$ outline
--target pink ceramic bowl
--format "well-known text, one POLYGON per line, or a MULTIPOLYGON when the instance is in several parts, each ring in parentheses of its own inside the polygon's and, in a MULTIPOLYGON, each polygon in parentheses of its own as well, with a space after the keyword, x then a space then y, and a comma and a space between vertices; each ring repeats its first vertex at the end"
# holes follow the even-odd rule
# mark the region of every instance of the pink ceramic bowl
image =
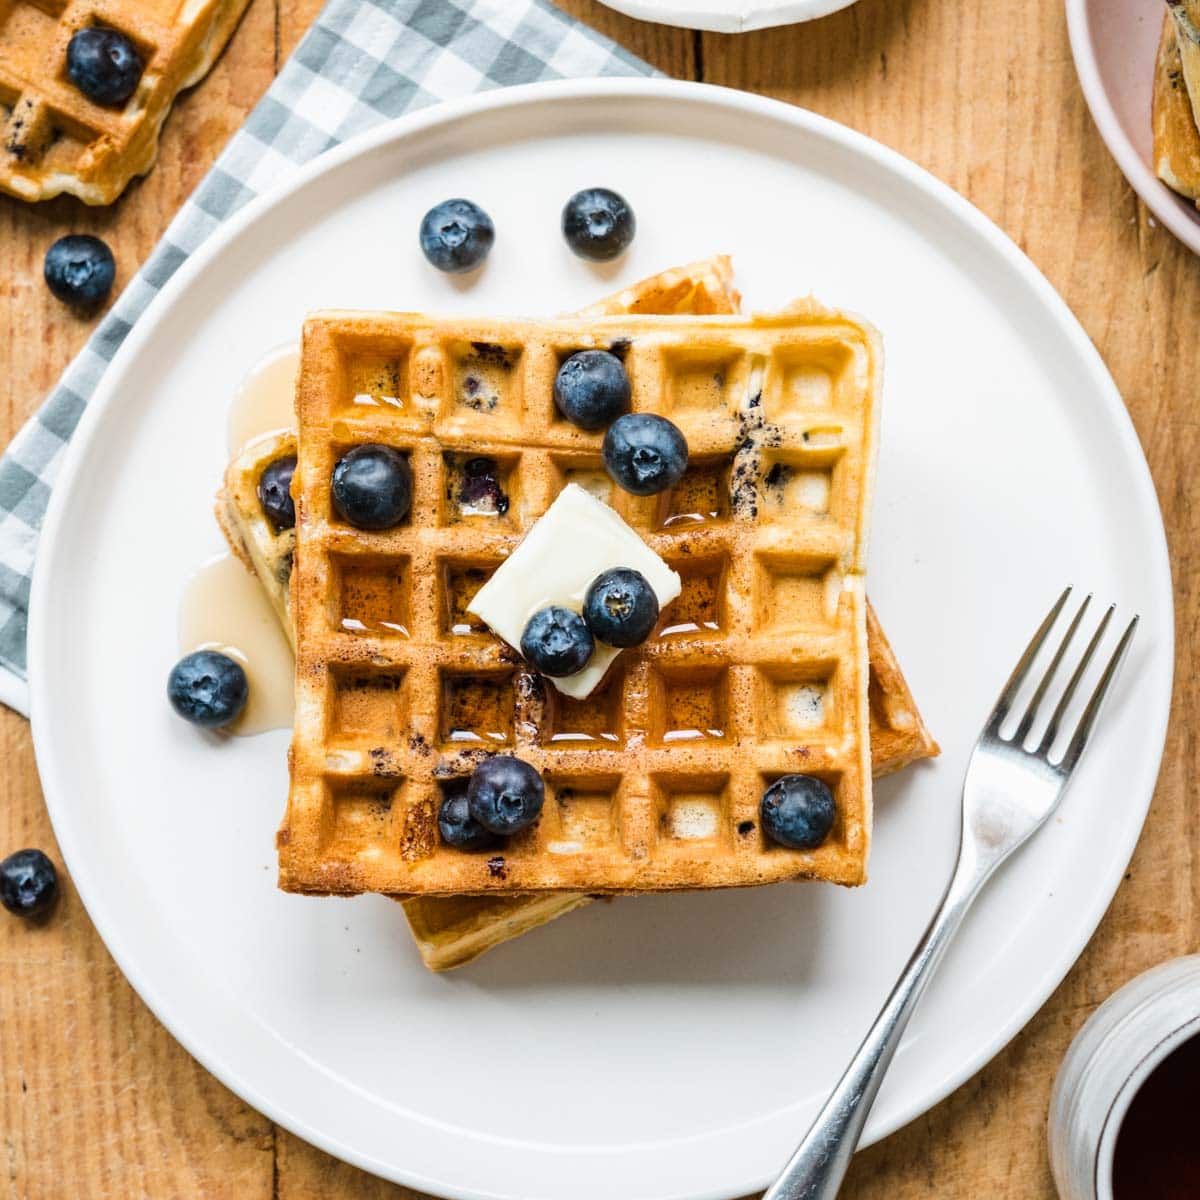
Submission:
POLYGON ((1083 92, 1098 130, 1125 177, 1157 218, 1194 252, 1200 253, 1200 212, 1190 201, 1183 199, 1159 181, 1153 170, 1151 120, 1151 102, 1154 68, 1164 9, 1163 0, 1067 0, 1066 7, 1071 47, 1083 92))

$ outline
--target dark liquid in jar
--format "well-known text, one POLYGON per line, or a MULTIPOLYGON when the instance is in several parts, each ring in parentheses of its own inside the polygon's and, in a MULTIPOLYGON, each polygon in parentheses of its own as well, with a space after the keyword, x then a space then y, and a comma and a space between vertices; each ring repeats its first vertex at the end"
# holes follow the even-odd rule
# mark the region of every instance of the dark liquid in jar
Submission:
POLYGON ((1137 1092, 1118 1132, 1113 1165, 1113 1200, 1195 1200, 1200 1197, 1200 1035, 1185 1042, 1156 1067, 1137 1092))

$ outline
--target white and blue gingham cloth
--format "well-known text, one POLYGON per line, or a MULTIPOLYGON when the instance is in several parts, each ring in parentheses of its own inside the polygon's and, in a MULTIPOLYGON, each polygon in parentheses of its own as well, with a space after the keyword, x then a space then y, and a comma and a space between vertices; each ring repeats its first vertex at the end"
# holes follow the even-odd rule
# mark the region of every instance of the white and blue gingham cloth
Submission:
POLYGON ((164 237, 61 378, 45 403, 13 440, 0 461, 0 702, 27 714, 26 627, 31 578, 39 534, 53 483, 69 440, 106 367, 139 316, 183 261, 234 211, 287 178, 314 156, 384 121, 436 102, 496 87, 560 78, 651 74, 649 66, 541 0, 330 0, 256 108, 165 232, 164 237))

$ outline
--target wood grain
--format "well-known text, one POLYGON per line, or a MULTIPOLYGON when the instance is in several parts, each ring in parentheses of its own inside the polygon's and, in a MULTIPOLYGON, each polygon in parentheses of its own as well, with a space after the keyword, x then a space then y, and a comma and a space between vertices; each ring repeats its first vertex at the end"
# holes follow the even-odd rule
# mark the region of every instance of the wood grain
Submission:
MULTIPOLYGON (((1110 991, 1153 963, 1198 948, 1197 814, 1188 792, 1200 720, 1196 684, 1198 507, 1191 501, 1200 430, 1193 402, 1200 358, 1192 321, 1200 306, 1200 263, 1152 221, 1118 173, 1090 122, 1072 70, 1061 4, 1022 0, 1000 8, 986 0, 866 0, 817 23, 734 38, 632 22, 588 0, 570 0, 562 6, 669 74, 762 92, 829 115, 892 146, 964 193, 1017 241, 1062 293, 1111 367, 1150 459, 1172 545, 1178 618, 1174 717, 1153 809, 1127 877, 1098 932, 1069 976, 1025 1030, 986 1068, 929 1114, 857 1158, 844 1194, 856 1200, 992 1196, 1051 1200, 1044 1144, 1047 1101, 1055 1070, 1075 1030, 1110 991)), ((204 1196, 259 1200, 414 1200, 415 1193, 374 1180, 275 1128, 216 1082, 174 1042, 126 985, 67 882, 61 910, 42 927, 0 919, 0 1195, 15 1198, 204 1196)), ((40 281, 45 246, 66 231, 92 231, 116 249, 120 283, 129 278, 318 10, 316 0, 256 0, 211 77, 179 101, 166 127, 157 168, 108 211, 92 211, 67 198, 33 208, 0 196, 0 442, 18 429, 92 328, 56 303, 40 281)), ((0 852, 35 844, 57 854, 43 808, 26 724, 0 710, 0 852)))

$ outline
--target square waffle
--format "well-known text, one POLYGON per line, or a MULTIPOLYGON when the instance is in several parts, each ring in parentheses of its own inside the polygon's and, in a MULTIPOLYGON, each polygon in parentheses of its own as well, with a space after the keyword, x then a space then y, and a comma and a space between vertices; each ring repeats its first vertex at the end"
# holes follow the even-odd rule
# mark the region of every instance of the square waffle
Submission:
POLYGON ((67 191, 92 206, 114 202, 133 176, 148 172, 155 159, 161 126, 178 92, 198 82, 216 61, 249 0, 3 0, 0 4, 0 116, 4 126, 0 152, 0 188, 24 200, 43 200, 67 191), (75 31, 93 25, 106 26, 126 35, 137 48, 146 66, 136 91, 122 107, 93 104, 71 81, 66 72, 67 46, 75 31))
MULTIPOLYGON (((581 893, 558 893, 512 896, 413 897, 402 901, 424 963, 435 971, 464 965, 482 953, 591 901, 581 893)), ((290 430, 260 438, 245 447, 229 465, 215 511, 229 544, 266 590, 290 640, 293 636, 288 589, 295 542, 294 530, 275 530, 265 518, 256 491, 263 468, 280 458, 296 454, 295 434, 290 430)), ((870 670, 870 738, 873 772, 876 778, 938 753, 938 747, 925 726, 903 673, 872 607, 868 603, 867 624, 870 670)), ((585 316, 620 313, 736 313, 741 299, 732 285, 732 265, 727 256, 716 256, 654 275, 584 310, 585 316)))
POLYGON ((804 302, 778 315, 752 317, 578 317, 554 321, 442 320, 411 314, 318 313, 306 323, 298 394, 297 545, 291 583, 297 647, 297 705, 288 811, 279 835, 281 887, 299 892, 470 894, 556 890, 615 892, 746 885, 806 876, 854 885, 863 881, 870 829, 866 603, 862 583, 882 365, 876 333, 857 319, 804 302), (464 611, 471 596, 570 480, 596 488, 685 581, 649 643, 626 654, 589 700, 568 704, 464 611), (599 438, 556 418, 550 384, 563 357, 589 346, 615 347, 626 358, 635 410, 662 409, 684 430, 692 457, 688 473, 672 492, 642 500, 611 488, 599 467, 599 438), (461 785, 482 755, 512 751, 539 769, 547 785, 547 804, 539 823, 489 858, 441 846, 435 816, 446 789, 461 785), (410 456, 415 500, 408 523, 384 533, 366 533, 339 522, 330 511, 329 478, 338 456, 363 442, 385 442, 410 456), (768 844, 757 824, 759 799, 772 779, 797 768, 826 779, 834 790, 839 814, 828 842, 812 852, 768 844), (502 514, 468 515, 455 502, 464 459, 491 458, 510 500, 502 514))

